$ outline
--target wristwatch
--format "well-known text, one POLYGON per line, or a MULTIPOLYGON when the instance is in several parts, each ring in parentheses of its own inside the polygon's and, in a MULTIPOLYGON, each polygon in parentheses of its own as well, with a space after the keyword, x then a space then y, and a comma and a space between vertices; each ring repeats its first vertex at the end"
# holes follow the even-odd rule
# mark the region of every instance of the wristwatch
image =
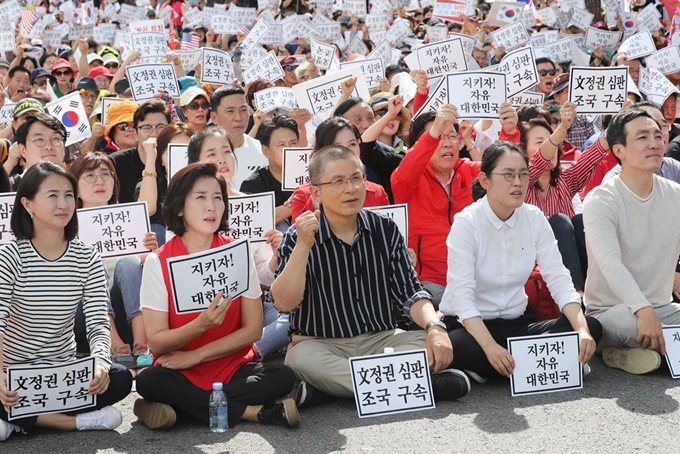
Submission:
POLYGON ((432 321, 427 324, 425 328, 426 332, 429 332, 431 328, 438 326, 444 329, 444 331, 448 331, 446 326, 441 320, 437 319, 432 321))

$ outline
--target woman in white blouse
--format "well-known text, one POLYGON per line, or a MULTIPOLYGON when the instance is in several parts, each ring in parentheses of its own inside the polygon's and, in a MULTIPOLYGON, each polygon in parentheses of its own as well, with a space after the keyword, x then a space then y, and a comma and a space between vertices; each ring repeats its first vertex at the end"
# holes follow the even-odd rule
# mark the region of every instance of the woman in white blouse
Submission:
POLYGON ((524 202, 529 180, 528 158, 520 148, 508 142, 498 142, 489 147, 483 155, 481 171, 472 191, 482 198, 456 215, 447 241, 448 253, 447 286, 439 309, 445 314, 458 317, 449 327, 454 353, 454 361, 450 367, 471 371, 473 378, 488 377, 497 374, 509 377, 514 369, 514 360, 505 347, 509 337, 555 332, 579 331, 581 339, 579 361, 584 365, 592 356, 603 331, 598 321, 584 315, 581 308, 579 295, 575 291, 568 271, 563 265, 552 230, 541 210, 524 202), (558 319, 536 323, 535 315, 526 313, 527 297, 523 288, 537 262, 551 294, 564 316, 558 319))

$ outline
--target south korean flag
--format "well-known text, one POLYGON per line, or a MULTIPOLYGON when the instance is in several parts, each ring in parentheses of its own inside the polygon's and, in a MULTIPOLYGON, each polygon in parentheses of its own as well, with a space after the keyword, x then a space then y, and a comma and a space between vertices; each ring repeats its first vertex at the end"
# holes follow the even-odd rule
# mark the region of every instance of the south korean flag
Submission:
POLYGON ((492 6, 488 16, 488 21, 489 25, 498 26, 502 27, 503 26, 514 22, 520 19, 522 11, 526 5, 525 3, 517 2, 507 2, 495 1, 492 6))
POLYGON ((79 142, 91 136, 91 130, 79 92, 75 91, 59 99, 49 103, 45 106, 48 113, 58 119, 66 128, 67 134, 66 146, 79 142))

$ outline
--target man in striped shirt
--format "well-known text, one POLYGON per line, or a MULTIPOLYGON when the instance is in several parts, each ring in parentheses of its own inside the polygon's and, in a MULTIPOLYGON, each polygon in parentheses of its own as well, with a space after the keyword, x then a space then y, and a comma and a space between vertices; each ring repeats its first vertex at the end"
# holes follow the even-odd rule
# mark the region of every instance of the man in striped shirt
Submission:
POLYGON ((469 393, 469 381, 463 372, 446 368, 452 362, 453 352, 445 327, 437 316, 428 293, 423 290, 410 261, 405 242, 393 220, 362 209, 366 191, 361 162, 353 152, 341 146, 330 146, 315 153, 310 160, 309 171, 312 197, 320 204, 320 211, 303 213, 285 235, 279 248, 279 264, 277 278, 270 288, 277 310, 291 313, 289 331, 292 335, 292 344, 286 356, 286 364, 291 367, 302 382, 296 399, 299 407, 311 406, 331 396, 351 398, 353 394, 348 358, 382 353, 387 346, 399 351, 427 348, 430 365, 434 370, 432 380, 434 396, 439 399, 455 399, 469 393), (396 316, 401 310, 425 330, 407 332, 396 328, 396 316))

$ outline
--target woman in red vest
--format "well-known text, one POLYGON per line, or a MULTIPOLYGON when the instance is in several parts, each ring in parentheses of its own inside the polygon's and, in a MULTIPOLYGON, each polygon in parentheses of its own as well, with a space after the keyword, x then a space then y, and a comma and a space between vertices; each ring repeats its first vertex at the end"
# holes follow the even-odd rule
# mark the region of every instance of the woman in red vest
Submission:
POLYGON ((163 215, 167 226, 176 236, 147 258, 143 273, 140 299, 149 343, 155 358, 155 366, 140 373, 137 379, 137 391, 143 398, 135 401, 134 412, 150 429, 171 428, 179 414, 209 424, 209 399, 213 383, 220 382, 228 399, 228 417, 230 427, 241 419, 268 424, 277 424, 290 427, 298 425, 300 420, 294 401, 288 397, 279 403, 273 402, 286 396, 293 388, 295 376, 291 369, 281 364, 261 364, 251 345, 262 336, 263 322, 260 286, 252 259, 250 264, 249 291, 234 299, 219 292, 204 312, 176 313, 167 259, 205 251, 225 245, 233 240, 219 233, 227 230, 228 220, 226 183, 218 174, 216 164, 202 162, 189 165, 177 173, 170 182, 163 207, 163 215))

